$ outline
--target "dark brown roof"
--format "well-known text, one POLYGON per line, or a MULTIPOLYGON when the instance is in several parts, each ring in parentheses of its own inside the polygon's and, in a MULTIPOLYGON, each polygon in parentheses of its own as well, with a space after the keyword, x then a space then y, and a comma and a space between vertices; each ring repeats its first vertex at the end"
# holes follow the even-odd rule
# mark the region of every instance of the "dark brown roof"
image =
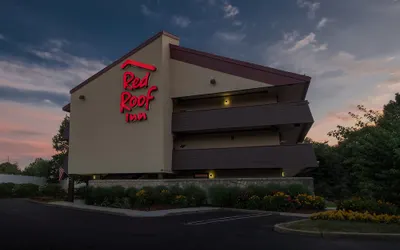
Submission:
POLYGON ((170 57, 176 60, 214 70, 222 72, 244 78, 266 83, 273 85, 283 85, 308 82, 312 79, 308 76, 297 74, 264 66, 228 58, 204 52, 178 46, 170 44, 170 57))
POLYGON ((70 103, 66 104, 68 105, 63 106, 62 110, 66 112, 70 112, 70 103))
POLYGON ((132 50, 106 67, 101 70, 78 85, 71 90, 70 89, 70 94, 74 93, 76 91, 84 86, 104 73, 132 55, 152 42, 158 38, 162 35, 165 35, 171 37, 171 38, 179 40, 179 37, 173 35, 167 32, 163 31, 162 31, 148 39, 132 50))

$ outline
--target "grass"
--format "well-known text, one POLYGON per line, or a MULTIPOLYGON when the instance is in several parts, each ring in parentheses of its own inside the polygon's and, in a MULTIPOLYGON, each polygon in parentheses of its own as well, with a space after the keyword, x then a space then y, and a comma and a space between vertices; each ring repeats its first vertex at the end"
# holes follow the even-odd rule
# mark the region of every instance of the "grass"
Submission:
POLYGON ((370 233, 400 233, 400 225, 396 224, 367 223, 366 222, 340 221, 316 220, 307 220, 305 221, 301 221, 297 222, 287 225, 287 227, 293 229, 310 231, 327 232, 347 232, 370 233))

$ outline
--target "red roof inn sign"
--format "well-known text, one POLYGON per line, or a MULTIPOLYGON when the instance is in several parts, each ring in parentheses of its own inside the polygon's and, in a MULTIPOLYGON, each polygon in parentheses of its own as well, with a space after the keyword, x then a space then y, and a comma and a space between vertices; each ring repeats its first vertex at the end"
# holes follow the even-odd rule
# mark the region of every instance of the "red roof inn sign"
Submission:
POLYGON ((147 115, 145 112, 135 113, 137 114, 125 113, 126 112, 131 112, 133 108, 142 107, 149 111, 150 103, 155 98, 152 95, 153 92, 158 90, 158 86, 148 86, 149 83, 150 73, 156 71, 156 66, 146 64, 132 60, 127 60, 121 65, 121 69, 124 69, 128 66, 132 66, 150 71, 141 79, 129 71, 124 72, 123 77, 123 86, 124 90, 121 94, 120 99, 120 112, 125 114, 125 121, 129 123, 137 121, 147 120, 147 115), (134 91, 139 89, 147 89, 147 95, 134 95, 134 91))

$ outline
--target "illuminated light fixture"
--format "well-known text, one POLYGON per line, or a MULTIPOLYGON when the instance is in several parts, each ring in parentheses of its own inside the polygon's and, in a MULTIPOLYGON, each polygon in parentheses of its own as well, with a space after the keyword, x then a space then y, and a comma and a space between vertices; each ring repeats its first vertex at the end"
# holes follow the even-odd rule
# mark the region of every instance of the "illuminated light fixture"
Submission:
POLYGON ((93 180, 97 179, 96 178, 96 175, 93 175, 93 180))
POLYGON ((224 101, 224 105, 226 106, 230 105, 230 101, 229 98, 225 98, 224 101))
POLYGON ((283 170, 281 174, 283 178, 284 176, 285 178, 285 172, 283 170))
POLYGON ((215 172, 214 171, 210 171, 208 174, 208 178, 210 179, 214 179, 215 177, 215 172))

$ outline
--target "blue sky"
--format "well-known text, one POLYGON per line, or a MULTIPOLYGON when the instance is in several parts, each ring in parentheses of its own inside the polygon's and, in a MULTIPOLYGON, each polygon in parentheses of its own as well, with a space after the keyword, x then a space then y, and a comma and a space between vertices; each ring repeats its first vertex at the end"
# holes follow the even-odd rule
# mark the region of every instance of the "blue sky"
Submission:
POLYGON ((308 136, 318 140, 330 139, 325 134, 339 124, 347 124, 351 122, 346 115, 348 111, 354 111, 357 104, 363 104, 368 108, 379 109, 400 90, 400 1, 396 0, 236 0, 171 0, 69 1, 61 3, 56 1, 20 1, 4 0, 0 12, 0 163, 8 157, 24 166, 36 156, 48 157, 52 154, 51 139, 64 115, 60 108, 68 102, 70 89, 159 31, 164 30, 181 37, 180 45, 221 55, 309 75, 313 78, 308 97, 316 121, 308 136))

